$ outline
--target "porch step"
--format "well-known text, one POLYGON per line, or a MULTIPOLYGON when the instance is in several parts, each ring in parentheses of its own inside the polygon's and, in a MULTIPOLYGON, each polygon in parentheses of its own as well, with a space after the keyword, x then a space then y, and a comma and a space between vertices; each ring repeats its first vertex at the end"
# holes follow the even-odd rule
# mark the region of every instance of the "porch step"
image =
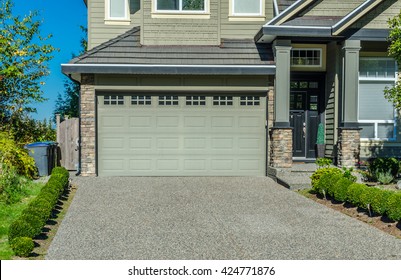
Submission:
POLYGON ((290 168, 276 168, 268 167, 268 176, 276 180, 280 184, 292 190, 296 190, 300 189, 311 188, 311 176, 317 168, 315 163, 305 164, 295 164, 290 168))

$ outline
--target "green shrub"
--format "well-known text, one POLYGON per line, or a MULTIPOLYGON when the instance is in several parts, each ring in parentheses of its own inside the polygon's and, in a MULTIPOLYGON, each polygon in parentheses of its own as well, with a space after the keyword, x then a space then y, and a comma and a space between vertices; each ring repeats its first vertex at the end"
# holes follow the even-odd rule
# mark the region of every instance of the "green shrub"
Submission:
POLYGON ((391 170, 389 170, 386 172, 377 171, 375 175, 377 179, 377 181, 384 185, 389 184, 394 180, 394 176, 392 175, 391 170))
POLYGON ((367 187, 366 185, 358 183, 353 183, 348 187, 347 194, 347 201, 351 203, 355 206, 360 207, 361 205, 361 195, 363 192, 367 187))
POLYGON ((360 206, 361 208, 369 210, 370 215, 372 215, 372 211, 376 213, 378 213, 372 208, 372 204, 376 204, 375 208, 379 206, 381 194, 384 191, 374 187, 366 187, 366 189, 365 187, 360 195, 360 206))
POLYGON ((23 187, 24 181, 23 177, 17 174, 16 168, 7 166, 3 163, 2 168, 0 175, 0 187, 1 201, 3 201, 7 204, 13 204, 19 202, 22 196, 26 193, 23 187))
POLYGON ((14 239, 13 239, 10 245, 12 249, 17 256, 24 257, 28 257, 31 252, 33 251, 34 247, 34 243, 31 237, 18 237, 14 239))
POLYGON ((333 167, 326 167, 324 168, 320 168, 318 169, 312 174, 311 179, 311 184, 315 191, 319 192, 318 186, 317 186, 320 179, 323 175, 328 174, 341 174, 341 170, 337 168, 333 167))
POLYGON ((39 217, 45 222, 49 219, 53 206, 49 201, 45 199, 40 197, 36 197, 32 202, 28 204, 27 208, 23 210, 22 214, 27 214, 34 213, 39 217))
POLYGON ((342 169, 343 173, 343 176, 353 182, 356 182, 357 178, 357 177, 352 174, 353 173, 353 169, 352 167, 350 168, 343 167, 342 169))
POLYGON ((10 167, 14 167, 19 175, 25 176, 29 178, 33 178, 37 174, 37 170, 34 159, 29 155, 27 150, 17 144, 8 133, 4 132, 0 132, 0 158, 2 159, 1 164, 4 164, 10 167))
POLYGON ((344 177, 342 178, 340 178, 333 186, 331 191, 333 196, 335 200, 342 202, 348 201, 347 200, 347 195, 348 187, 354 182, 344 177))
POLYGON ((391 176, 396 177, 398 173, 400 168, 400 164, 398 160, 394 158, 377 158, 372 161, 372 162, 368 167, 371 174, 377 179, 378 172, 379 173, 385 173, 389 171, 393 175, 391 176))
POLYGON ((400 221, 401 219, 401 192, 394 192, 388 197, 387 204, 387 209, 386 213, 388 217, 392 220, 396 221, 400 221))
POLYGON ((34 236, 38 235, 42 232, 42 228, 43 228, 46 222, 42 217, 42 216, 34 212, 27 212, 21 215, 21 219, 25 220, 26 222, 30 224, 34 231, 34 236))
POLYGON ((388 199, 393 193, 393 191, 385 190, 374 188, 375 189, 380 191, 373 191, 371 202, 370 201, 371 210, 375 213, 379 215, 384 215, 387 210, 387 203, 388 199))
POLYGON ((334 193, 335 187, 338 181, 344 178, 342 173, 338 174, 334 174, 328 177, 330 178, 323 180, 322 181, 321 188, 325 190, 326 194, 327 194, 332 197, 334 197, 334 193))
POLYGON ((332 160, 328 158, 320 158, 316 159, 316 165, 320 168, 326 168, 330 167, 331 163, 332 165, 332 160))
POLYGON ((13 222, 9 227, 8 240, 11 241, 15 238, 20 237, 29 237, 33 238, 35 235, 36 231, 26 220, 22 218, 19 218, 13 222))

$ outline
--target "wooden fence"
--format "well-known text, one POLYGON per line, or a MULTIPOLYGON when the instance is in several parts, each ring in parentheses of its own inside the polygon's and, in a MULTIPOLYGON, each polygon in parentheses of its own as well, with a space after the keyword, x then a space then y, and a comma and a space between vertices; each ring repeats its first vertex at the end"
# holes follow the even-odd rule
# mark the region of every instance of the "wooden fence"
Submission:
POLYGON ((59 164, 64 167, 68 170, 77 170, 79 163, 79 118, 71 118, 71 119, 66 116, 64 121, 60 122, 60 115, 56 115, 57 127, 57 140, 59 148, 58 156, 59 164))

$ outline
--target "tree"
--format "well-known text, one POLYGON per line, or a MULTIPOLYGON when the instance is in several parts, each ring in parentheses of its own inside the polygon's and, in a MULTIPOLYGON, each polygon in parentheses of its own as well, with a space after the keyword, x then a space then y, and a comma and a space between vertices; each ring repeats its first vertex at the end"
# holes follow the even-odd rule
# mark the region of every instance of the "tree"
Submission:
MULTIPOLYGON (((59 92, 57 99, 54 111, 53 112, 54 116, 53 121, 56 121, 55 114, 60 114, 63 120, 65 115, 72 117, 79 117, 79 104, 80 84, 77 82, 69 78, 65 78, 64 83, 64 93, 62 96, 59 92)), ((81 49, 78 55, 82 55, 87 49, 87 42, 86 38, 87 30, 85 27, 81 26, 80 28, 84 34, 84 37, 82 37, 80 42, 81 46, 81 49)))
POLYGON ((33 12, 23 17, 12 15, 13 4, 12 0, 0 0, 0 115, 1 127, 11 131, 15 119, 16 120, 37 110, 31 104, 44 101, 43 94, 41 87, 44 83, 42 78, 49 74, 48 66, 48 62, 53 58, 52 54, 56 49, 49 44, 44 43, 52 36, 41 36, 40 31, 41 21, 37 19, 39 13, 33 12))
MULTIPOLYGON (((400 70, 401 70, 401 12, 400 14, 389 20, 389 25, 390 29, 389 40, 390 44, 388 50, 389 55, 393 57, 396 61, 400 70)), ((392 88, 386 88, 384 92, 385 98, 394 104, 395 108, 399 110, 401 109, 401 82, 399 78, 398 80, 392 88)))

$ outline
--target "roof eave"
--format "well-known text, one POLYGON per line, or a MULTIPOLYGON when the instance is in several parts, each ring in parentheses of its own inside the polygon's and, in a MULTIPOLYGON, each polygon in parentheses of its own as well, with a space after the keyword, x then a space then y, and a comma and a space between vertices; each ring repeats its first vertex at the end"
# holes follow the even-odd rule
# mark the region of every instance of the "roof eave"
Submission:
POLYGON ((233 75, 274 75, 276 71, 276 65, 150 65, 120 64, 62 64, 62 72, 67 75, 80 74, 130 74, 143 75, 147 74, 156 75, 233 75))
POLYGON ((270 25, 268 26, 263 26, 261 30, 255 39, 256 39, 258 43, 270 43, 274 41, 278 36, 289 37, 315 37, 332 38, 332 31, 331 27, 302 26, 278 26, 270 25))

